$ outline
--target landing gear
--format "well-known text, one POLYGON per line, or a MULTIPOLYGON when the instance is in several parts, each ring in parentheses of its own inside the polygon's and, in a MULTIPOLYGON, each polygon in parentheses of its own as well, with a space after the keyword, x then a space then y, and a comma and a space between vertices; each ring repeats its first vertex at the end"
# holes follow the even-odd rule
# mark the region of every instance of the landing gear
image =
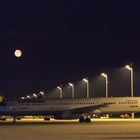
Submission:
POLYGON ((80 117, 79 119, 79 123, 84 123, 85 121, 84 117, 80 117))
POLYGON ((16 122, 16 116, 14 116, 13 119, 13 124, 17 123, 16 122))
POLYGON ((50 118, 45 117, 44 120, 45 121, 50 121, 50 118))
POLYGON ((92 122, 91 121, 91 120, 88 116, 86 119, 85 117, 85 122, 88 123, 92 122))
POLYGON ((90 123, 91 121, 92 120, 88 117, 84 118, 85 117, 80 117, 79 119, 79 123, 85 123, 83 122, 90 123))

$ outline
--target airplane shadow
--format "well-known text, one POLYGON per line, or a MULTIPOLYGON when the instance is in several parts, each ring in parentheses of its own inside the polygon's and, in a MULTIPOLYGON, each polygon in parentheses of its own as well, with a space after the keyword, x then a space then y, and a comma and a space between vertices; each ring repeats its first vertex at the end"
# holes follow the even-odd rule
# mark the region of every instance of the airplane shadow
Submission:
MULTIPOLYGON (((15 125, 13 126, 17 125, 15 126, 26 125, 48 125, 46 124, 53 125, 61 125, 70 124, 68 125, 73 124, 81 124, 78 122, 68 122, 70 121, 66 122, 68 121, 63 122, 59 121, 61 122, 57 121, 53 122, 51 121, 47 122, 43 121, 45 122, 15 122, 17 123, 9 122, 0 122, 0 126, 4 125, 8 125, 6 126, 11 125, 15 125)), ((86 124, 85 122, 84 124, 86 124)))

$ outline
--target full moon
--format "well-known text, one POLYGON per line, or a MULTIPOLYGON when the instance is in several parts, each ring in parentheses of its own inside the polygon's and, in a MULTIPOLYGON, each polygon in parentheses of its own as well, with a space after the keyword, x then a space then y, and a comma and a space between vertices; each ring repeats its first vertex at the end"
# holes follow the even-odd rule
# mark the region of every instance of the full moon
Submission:
POLYGON ((14 54, 15 54, 16 57, 21 57, 22 53, 21 50, 15 50, 14 54))

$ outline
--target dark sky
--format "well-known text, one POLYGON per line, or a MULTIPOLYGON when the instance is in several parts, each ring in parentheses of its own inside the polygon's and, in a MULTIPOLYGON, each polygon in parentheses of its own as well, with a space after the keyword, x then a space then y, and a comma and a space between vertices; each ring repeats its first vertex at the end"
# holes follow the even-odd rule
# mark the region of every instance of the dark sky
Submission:
MULTIPOLYGON (((73 0, 65 1, 51 0, 46 2, 35 1, 24 3, 20 1, 15 2, 11 1, 0 4, 0 93, 6 97, 23 96, 43 89, 47 91, 52 89, 61 84, 65 84, 71 81, 80 81, 84 76, 95 77, 102 71, 112 72, 116 69, 128 63, 132 62, 135 68, 140 73, 139 69, 140 63, 139 59, 140 55, 140 2, 131 0, 121 1, 98 0, 91 1, 73 0), (13 53, 16 48, 23 50, 23 56, 19 59, 14 57, 13 53)), ((112 92, 111 95, 116 94, 112 92)), ((120 95, 119 92, 116 96, 120 95)), ((121 94, 122 96, 127 94, 121 94)))

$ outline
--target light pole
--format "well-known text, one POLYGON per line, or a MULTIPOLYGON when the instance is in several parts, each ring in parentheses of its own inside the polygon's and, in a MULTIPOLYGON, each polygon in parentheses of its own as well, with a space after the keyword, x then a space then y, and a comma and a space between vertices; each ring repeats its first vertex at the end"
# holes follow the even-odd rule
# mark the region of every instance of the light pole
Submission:
POLYGON ((106 80, 106 98, 108 98, 108 75, 104 73, 101 73, 101 74, 106 80))
POLYGON ((60 97, 62 100, 62 89, 59 85, 57 88, 60 92, 60 97))
POLYGON ((83 80, 87 85, 87 98, 89 98, 89 83, 88 79, 84 78, 83 80))
MULTIPOLYGON (((126 65, 125 68, 130 71, 130 75, 131 79, 130 78, 131 84, 131 97, 134 97, 134 80, 133 76, 134 78, 133 74, 133 70, 132 66, 128 65, 126 65)), ((132 118, 135 118, 135 114, 133 113, 131 113, 132 118)))
POLYGON ((74 85, 71 83, 67 84, 70 86, 71 86, 72 90, 72 98, 74 98, 74 85))
POLYGON ((135 96, 134 95, 134 84, 133 73, 133 69, 130 65, 126 65, 125 68, 129 70, 131 75, 131 97, 135 96))

